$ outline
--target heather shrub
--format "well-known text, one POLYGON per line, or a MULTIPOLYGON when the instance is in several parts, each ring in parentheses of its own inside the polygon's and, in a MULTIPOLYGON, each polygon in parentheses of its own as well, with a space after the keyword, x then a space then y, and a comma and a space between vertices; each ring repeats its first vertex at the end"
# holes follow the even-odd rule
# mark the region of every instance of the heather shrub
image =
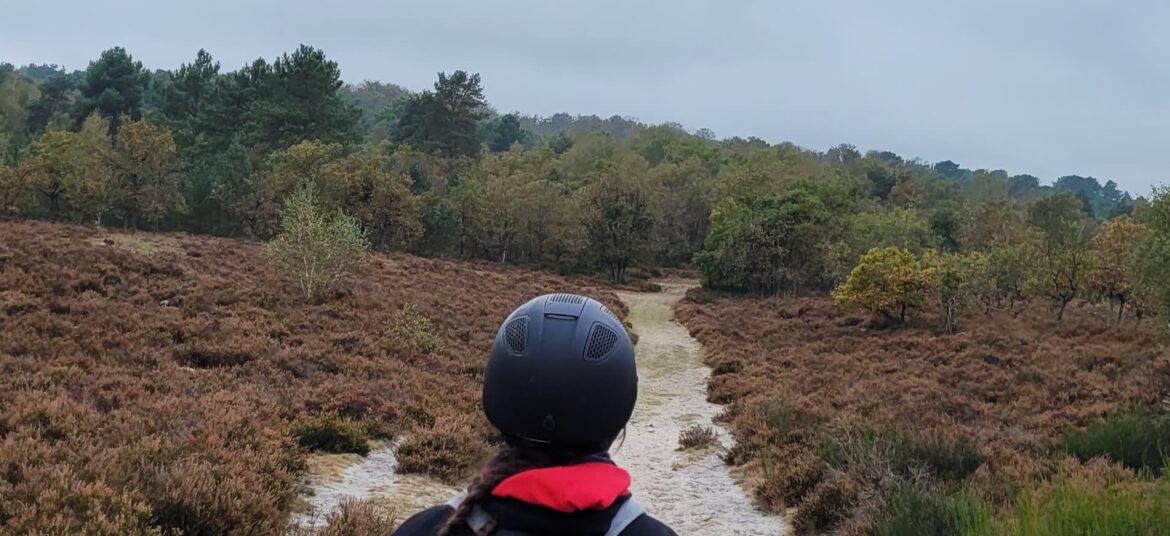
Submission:
POLYGON ((315 536, 387 536, 393 533, 397 526, 395 513, 372 503, 367 501, 345 500, 325 517, 326 526, 315 533, 315 536))
POLYGON ((326 415, 310 421, 304 422, 293 427, 292 434, 296 439, 299 445, 309 450, 333 453, 354 453, 364 456, 368 454, 370 449, 366 433, 360 426, 331 415, 326 415))
POLYGON ((698 449, 706 448, 717 444, 718 440, 713 428, 709 426, 693 425, 681 431, 679 438, 679 450, 698 449))
POLYGON ((791 521, 794 527, 803 532, 823 532, 835 527, 850 516, 853 509, 858 503, 862 489, 861 484, 848 474, 841 472, 833 472, 810 491, 799 504, 796 512, 791 521))
POLYGON ((18 485, 12 483, 11 492, 33 494, 30 501, 22 503, 6 499, 5 481, 0 478, 0 526, 12 534, 63 534, 89 536, 155 536, 163 533, 155 526, 151 509, 144 503, 101 482, 81 482, 60 471, 50 473, 40 472, 37 480, 18 485))
POLYGON ((847 433, 826 437, 820 445, 820 456, 831 467, 843 469, 853 466, 870 464, 889 468, 894 475, 909 478, 924 473, 943 481, 958 482, 970 475, 984 462, 984 456, 970 444, 949 441, 936 437, 918 437, 903 433, 884 433, 865 432, 861 433, 847 433))
POLYGON ((1063 439, 1063 447, 1067 453, 1083 461, 1087 461, 1095 457, 1105 457, 1137 472, 1147 472, 1155 476, 1163 474, 1167 460, 1170 456, 1170 415, 1147 412, 1136 411, 1111 414, 1104 419, 1090 424, 1083 430, 1068 432, 1063 439))
POLYGON ((284 493, 274 493, 264 475, 245 471, 240 467, 192 460, 173 463, 160 470, 158 488, 149 498, 156 523, 164 529, 187 535, 211 536, 225 534, 259 534, 276 532, 281 526, 281 516, 292 496, 293 486, 287 486, 284 493))
MULTIPOLYGON (((363 435, 387 439, 397 431, 441 430, 414 443, 414 459, 464 477, 485 457, 492 439, 478 409, 480 382, 466 371, 483 370, 483 348, 508 310, 531 296, 575 285, 562 278, 512 267, 423 259, 407 255, 377 255, 351 278, 353 290, 312 305, 285 291, 275 265, 265 262, 265 248, 234 240, 165 234, 111 235, 99 229, 35 222, 0 222, 0 324, 0 484, 0 532, 22 534, 275 534, 284 530, 298 495, 298 477, 310 448, 359 451, 363 435), (444 317, 431 317, 434 333, 458 333, 434 350, 428 367, 408 362, 416 353, 385 349, 379 338, 404 302, 418 303, 418 311, 445 311, 444 317)), ((579 283, 582 288, 619 310, 614 294, 579 283)))
POLYGON ((419 430, 405 438, 396 450, 398 461, 397 472, 405 474, 422 474, 434 477, 448 483, 457 483, 470 476, 479 465, 489 454, 489 449, 487 444, 470 424, 461 419, 440 421, 433 427, 419 430))
POLYGON ((803 498, 825 478, 827 468, 823 460, 814 454, 804 449, 797 449, 793 451, 788 451, 779 456, 767 455, 769 463, 765 464, 764 479, 754 491, 754 496, 763 508, 769 511, 782 512, 787 508, 798 505, 803 498))

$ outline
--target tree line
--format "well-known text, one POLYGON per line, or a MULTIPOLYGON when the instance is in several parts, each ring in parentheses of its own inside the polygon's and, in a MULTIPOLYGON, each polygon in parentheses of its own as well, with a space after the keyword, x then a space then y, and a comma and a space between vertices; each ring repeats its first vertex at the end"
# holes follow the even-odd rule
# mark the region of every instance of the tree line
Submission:
POLYGON ((963 167, 951 161, 934 163, 841 145, 821 151, 751 138, 719 138, 706 128, 690 133, 677 124, 647 125, 622 117, 499 114, 487 104, 479 75, 465 72, 441 73, 431 89, 415 92, 385 82, 343 83, 338 65, 318 49, 304 46, 272 60, 260 59, 229 72, 204 51, 176 69, 149 71, 121 47, 105 51, 83 71, 67 72, 56 65, 0 66, 0 211, 8 215, 151 229, 176 230, 269 240, 279 232, 281 207, 293 193, 308 185, 322 213, 347 213, 374 247, 432 255, 473 257, 571 272, 604 271, 619 282, 634 265, 695 266, 709 288, 761 294, 837 291, 842 300, 897 318, 924 307, 930 292, 954 310, 973 302, 1013 307, 1039 296, 1050 297, 1060 310, 1075 300, 1098 296, 1134 313, 1162 308, 1157 271, 1140 268, 1165 259, 1164 190, 1147 200, 1120 191, 1114 182, 1079 176, 1060 177, 1047 186, 1034 176, 963 167), (869 264, 906 281, 866 280, 869 264), (889 298, 889 286, 917 290, 889 298))

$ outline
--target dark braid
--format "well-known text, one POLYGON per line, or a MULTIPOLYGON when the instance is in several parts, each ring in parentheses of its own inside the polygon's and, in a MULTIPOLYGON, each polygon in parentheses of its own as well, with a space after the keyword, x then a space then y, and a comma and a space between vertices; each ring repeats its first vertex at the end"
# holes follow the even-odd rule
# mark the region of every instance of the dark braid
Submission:
MULTIPOLYGON (((514 446, 505 446, 486 462, 479 473, 468 486, 466 496, 436 534, 436 536, 453 536, 461 528, 466 528, 468 519, 477 504, 491 492, 496 486, 509 477, 522 471, 555 465, 553 458, 538 450, 514 446)), ((494 520, 475 535, 486 536, 495 532, 494 520)))

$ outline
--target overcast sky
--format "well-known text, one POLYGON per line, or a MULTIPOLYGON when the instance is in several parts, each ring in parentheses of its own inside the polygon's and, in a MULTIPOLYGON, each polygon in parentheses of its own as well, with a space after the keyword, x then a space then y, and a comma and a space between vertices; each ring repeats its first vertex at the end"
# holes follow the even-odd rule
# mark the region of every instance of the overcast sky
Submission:
POLYGON ((1098 1, 1062 0, 833 0, 781 1, 619 0, 409 1, 206 0, 201 2, 60 0, 50 3, 0 0, 7 22, 0 33, 0 61, 51 63, 82 69, 105 48, 121 44, 150 68, 173 68, 204 47, 230 71, 259 56, 270 58, 304 43, 322 48, 339 63, 346 81, 381 80, 419 90, 433 83, 437 71, 463 69, 481 73, 489 101, 499 110, 550 115, 557 112, 630 116, 645 122, 677 121, 690 129, 711 128, 720 136, 754 136, 823 150, 840 142, 935 161, 950 159, 970 168, 998 168, 1037 175, 1046 182, 1064 174, 1093 175, 1141 195, 1170 179, 1170 3, 1164 0, 1098 1))

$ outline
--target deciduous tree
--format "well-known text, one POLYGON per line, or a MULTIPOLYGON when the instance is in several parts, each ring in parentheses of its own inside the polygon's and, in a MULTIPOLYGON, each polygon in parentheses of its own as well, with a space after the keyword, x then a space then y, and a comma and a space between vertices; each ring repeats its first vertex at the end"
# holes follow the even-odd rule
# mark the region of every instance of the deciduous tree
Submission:
POLYGON ((1085 216, 1082 202, 1075 196, 1068 194, 1059 194, 1039 201, 1031 206, 1029 212, 1029 223, 1040 233, 1041 291, 1057 303, 1057 318, 1062 319, 1067 306, 1084 288, 1092 271, 1092 258, 1089 247, 1092 236, 1091 223, 1085 216))
POLYGON ((364 261, 367 242, 356 220, 340 211, 331 213, 323 211, 316 201, 312 184, 306 183, 293 190, 281 213, 281 231, 267 247, 269 257, 277 268, 295 279, 306 300, 313 301, 320 300, 326 292, 352 273, 364 261))
POLYGON ((183 211, 186 206, 180 192, 182 177, 175 167, 176 146, 169 131, 154 126, 142 120, 123 121, 117 140, 109 158, 112 173, 111 192, 112 207, 120 214, 125 225, 137 229, 143 221, 156 225, 167 215, 183 211))
POLYGON ((905 322, 908 313, 922 308, 927 302, 927 293, 931 283, 929 275, 915 256, 907 250, 894 247, 874 249, 863 255, 845 282, 833 292, 834 299, 843 306, 859 308, 894 321, 905 322))
POLYGON ((587 232, 589 255, 597 259, 605 267, 614 282, 624 282, 626 271, 631 264, 644 258, 648 250, 653 221, 650 213, 648 196, 636 173, 643 172, 623 166, 609 165, 598 170, 588 186, 582 191, 582 215, 587 232))
POLYGON ((1148 232, 1148 228, 1128 217, 1119 217, 1105 223, 1093 239, 1094 271, 1091 278, 1091 286, 1101 293, 1110 301, 1111 310, 1116 307, 1116 318, 1119 323, 1124 315, 1126 307, 1135 293, 1136 275, 1139 249, 1148 232))
POLYGON ((931 289, 943 314, 945 321, 944 329, 948 333, 953 333, 957 328, 957 315, 984 294, 989 285, 989 274, 987 257, 979 252, 965 254, 953 253, 940 253, 935 250, 927 250, 922 259, 922 264, 931 284, 931 289))

